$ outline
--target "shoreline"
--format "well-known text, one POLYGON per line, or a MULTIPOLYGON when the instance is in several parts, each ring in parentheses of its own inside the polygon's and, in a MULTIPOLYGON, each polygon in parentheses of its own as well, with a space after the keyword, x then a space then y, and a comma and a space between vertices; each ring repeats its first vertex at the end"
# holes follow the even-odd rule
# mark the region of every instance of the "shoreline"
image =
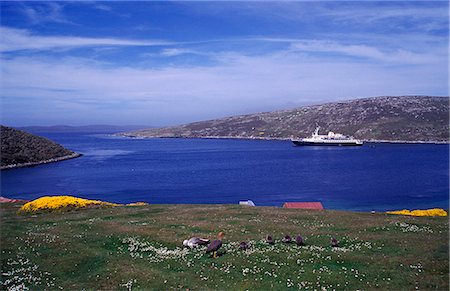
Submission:
MULTIPOLYGON (((177 136, 147 136, 120 134, 113 134, 113 136, 117 136, 136 139, 164 138, 185 139, 224 139, 247 140, 268 140, 268 141, 272 140, 291 141, 291 138, 271 137, 254 137, 232 136, 195 136, 191 137, 177 136)), ((364 139, 360 139, 365 143, 381 143, 404 144, 450 144, 450 141, 417 141, 395 140, 386 140, 364 139)))
POLYGON ((39 165, 52 163, 71 159, 77 158, 83 155, 78 153, 73 153, 73 154, 55 158, 50 159, 36 162, 32 162, 16 164, 1 166, 0 169, 1 171, 6 170, 19 168, 28 167, 38 166, 39 165))
MULTIPOLYGON (((137 206, 132 203, 146 203, 138 206, 150 207, 160 206, 161 207, 190 207, 194 208, 201 207, 207 208, 234 207, 245 209, 281 209, 291 211, 310 211, 319 213, 322 212, 336 212, 360 214, 391 214, 387 212, 392 212, 406 210, 422 210, 441 209, 449 213, 449 208, 447 207, 434 206, 424 207, 402 207, 391 209, 393 208, 364 210, 352 209, 328 208, 319 209, 301 208, 287 208, 282 206, 272 205, 257 205, 253 206, 247 205, 242 205, 238 203, 162 203, 140 202, 116 202, 100 200, 97 199, 98 201, 115 204, 115 207, 122 207, 137 206)), ((67 195, 45 195, 31 200, 16 198, 11 198, 0 196, 0 198, 12 200, 14 201, 0 201, 0 203, 11 203, 24 204, 36 200, 45 196, 55 197, 62 196, 69 196, 67 195)), ((73 197, 90 200, 89 198, 73 197)))

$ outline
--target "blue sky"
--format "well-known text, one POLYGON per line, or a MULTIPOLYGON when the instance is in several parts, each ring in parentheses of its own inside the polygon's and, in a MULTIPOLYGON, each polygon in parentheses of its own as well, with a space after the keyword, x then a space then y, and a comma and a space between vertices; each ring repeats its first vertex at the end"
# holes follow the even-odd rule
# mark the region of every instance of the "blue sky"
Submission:
POLYGON ((236 1, 226 2, 143 2, 94 1, 74 2, 1 1, 0 48, 2 123, 15 126, 30 125, 140 124, 160 126, 177 124, 238 114, 277 110, 332 101, 384 95, 425 95, 448 96, 449 17, 447 1, 368 1, 240 2, 236 1))

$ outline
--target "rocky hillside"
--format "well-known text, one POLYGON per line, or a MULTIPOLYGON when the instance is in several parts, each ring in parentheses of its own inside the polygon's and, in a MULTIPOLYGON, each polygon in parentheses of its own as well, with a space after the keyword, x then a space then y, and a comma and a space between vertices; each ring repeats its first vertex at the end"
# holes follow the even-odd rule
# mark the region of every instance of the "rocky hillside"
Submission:
POLYGON ((332 131, 348 135, 365 140, 406 141, 448 141, 449 127, 449 97, 411 96, 400 96, 392 97, 386 96, 360 99, 302 107, 294 109, 229 117, 220 119, 197 122, 184 125, 162 128, 154 128, 126 133, 122 135, 134 137, 226 137, 249 138, 280 138, 303 137, 309 136, 317 126, 321 127, 321 133, 332 131))
POLYGON ((48 163, 73 158, 79 156, 79 154, 75 153, 52 141, 43 137, 38 136, 19 130, 1 125, 0 131, 1 129, 1 169, 13 168, 17 167, 37 165, 37 164, 48 163))

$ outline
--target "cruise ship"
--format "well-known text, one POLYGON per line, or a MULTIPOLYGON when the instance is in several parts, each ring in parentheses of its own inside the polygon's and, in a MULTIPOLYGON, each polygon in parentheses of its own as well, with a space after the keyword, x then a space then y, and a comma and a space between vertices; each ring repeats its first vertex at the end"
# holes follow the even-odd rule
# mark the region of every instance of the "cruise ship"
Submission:
POLYGON ((359 146, 364 145, 362 141, 340 134, 329 131, 327 135, 320 135, 319 132, 320 127, 317 127, 311 137, 298 139, 292 139, 292 142, 297 146, 359 146))

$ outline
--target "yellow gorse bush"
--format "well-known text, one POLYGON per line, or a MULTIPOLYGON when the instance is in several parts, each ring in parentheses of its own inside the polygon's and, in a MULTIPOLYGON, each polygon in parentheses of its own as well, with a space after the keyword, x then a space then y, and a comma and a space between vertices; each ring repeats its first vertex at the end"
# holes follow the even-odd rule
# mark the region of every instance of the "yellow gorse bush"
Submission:
POLYGON ((30 212, 47 211, 60 210, 74 208, 84 208, 90 206, 105 206, 109 207, 113 206, 117 206, 120 204, 117 204, 95 200, 91 200, 69 196, 44 196, 23 205, 20 210, 22 212, 30 212))
POLYGON ((440 208, 432 208, 434 209, 420 210, 414 210, 410 211, 406 209, 403 210, 393 211, 386 212, 386 213, 391 214, 403 215, 416 216, 447 216, 448 214, 446 211, 440 208))

